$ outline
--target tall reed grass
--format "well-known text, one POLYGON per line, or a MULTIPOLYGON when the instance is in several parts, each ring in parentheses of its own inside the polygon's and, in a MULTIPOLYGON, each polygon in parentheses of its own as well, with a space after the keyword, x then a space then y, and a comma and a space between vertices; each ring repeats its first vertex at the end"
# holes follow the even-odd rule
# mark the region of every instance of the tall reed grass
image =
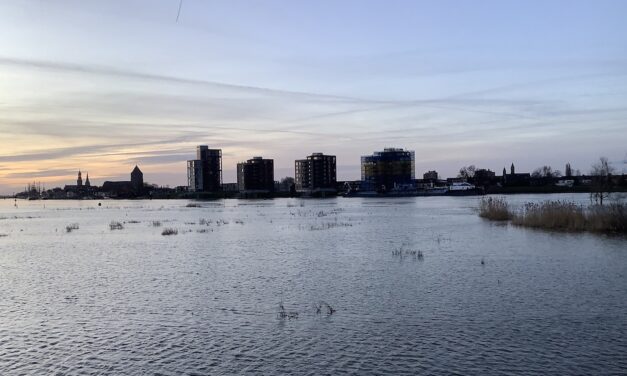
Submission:
POLYGON ((540 203, 527 203, 521 212, 513 216, 512 223, 516 225, 535 228, 540 228, 552 230, 569 231, 586 231, 588 226, 585 209, 581 206, 575 204, 571 202, 557 201, 547 201, 540 203))
POLYGON ((512 213, 506 200, 502 197, 488 197, 481 200, 479 207, 479 216, 491 220, 504 221, 512 219, 512 213))
POLYGON ((559 231, 567 231, 580 232, 585 231, 605 233, 627 233, 627 205, 621 201, 604 205, 591 205, 587 207, 566 201, 547 201, 540 203, 526 203, 520 211, 513 211, 503 198, 488 198, 481 201, 479 209, 479 216, 492 220, 506 220, 511 219, 512 224, 519 226, 559 231))

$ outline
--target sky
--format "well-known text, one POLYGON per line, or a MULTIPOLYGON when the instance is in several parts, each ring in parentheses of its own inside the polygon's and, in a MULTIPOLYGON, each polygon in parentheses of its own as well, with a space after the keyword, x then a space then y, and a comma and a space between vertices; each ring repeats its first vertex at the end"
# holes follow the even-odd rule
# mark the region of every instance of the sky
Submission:
POLYGON ((275 159, 275 178, 294 175, 294 161, 317 151, 338 156, 338 180, 360 178, 360 157, 389 146, 415 150, 417 177, 434 168, 443 176, 455 176, 460 167, 472 164, 499 172, 513 162, 520 173, 546 164, 563 171, 567 162, 585 174, 600 156, 607 156, 619 173, 627 170, 627 1, 401 0, 284 1, 194 0, 180 0, 16 0, 0 2, 0 194, 20 191, 28 182, 41 181, 47 188, 74 183, 78 169, 88 172, 93 185, 107 180, 128 179, 133 166, 139 165, 149 183, 173 186, 186 184, 186 160, 194 158, 196 145, 205 144, 223 151, 224 182, 235 182, 236 163, 257 156, 275 159))

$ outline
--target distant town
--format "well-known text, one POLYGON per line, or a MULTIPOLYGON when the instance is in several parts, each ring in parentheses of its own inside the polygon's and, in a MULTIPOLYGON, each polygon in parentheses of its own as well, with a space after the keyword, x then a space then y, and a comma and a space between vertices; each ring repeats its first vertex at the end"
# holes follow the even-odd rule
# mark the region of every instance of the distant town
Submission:
POLYGON ((224 198, 321 197, 331 197, 339 195, 347 197, 371 197, 465 195, 525 193, 591 192, 601 189, 607 191, 627 191, 627 175, 615 173, 605 160, 601 157, 601 167, 595 167, 590 174, 583 174, 566 163, 564 173, 549 166, 542 166, 532 172, 517 172, 514 163, 503 169, 500 175, 489 169, 479 168, 473 165, 461 167, 456 177, 441 178, 436 170, 424 172, 421 179, 415 176, 415 152, 399 148, 389 148, 361 157, 361 179, 354 181, 338 181, 336 171, 336 156, 316 152, 295 162, 294 177, 285 177, 277 181, 274 176, 274 160, 257 156, 237 164, 237 183, 226 183, 222 181, 222 149, 210 149, 207 145, 199 145, 196 149, 196 158, 187 162, 187 185, 170 188, 145 183, 143 173, 137 165, 133 168, 128 181, 105 181, 101 187, 92 185, 88 175, 78 170, 76 184, 46 190, 40 183, 28 184, 23 192, 16 194, 15 198, 30 199, 147 199, 194 198, 201 199, 224 198))

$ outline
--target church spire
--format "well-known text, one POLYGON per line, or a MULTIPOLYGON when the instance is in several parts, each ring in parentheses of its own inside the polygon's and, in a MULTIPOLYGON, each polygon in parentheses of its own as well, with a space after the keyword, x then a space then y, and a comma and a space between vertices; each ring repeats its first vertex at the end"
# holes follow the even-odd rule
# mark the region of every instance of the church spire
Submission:
POLYGON ((78 172, 77 182, 77 186, 80 187, 81 187, 83 182, 82 179, 82 175, 80 169, 78 172))
POLYGON ((87 172, 86 176, 85 185, 86 187, 90 187, 90 184, 89 175, 87 172))

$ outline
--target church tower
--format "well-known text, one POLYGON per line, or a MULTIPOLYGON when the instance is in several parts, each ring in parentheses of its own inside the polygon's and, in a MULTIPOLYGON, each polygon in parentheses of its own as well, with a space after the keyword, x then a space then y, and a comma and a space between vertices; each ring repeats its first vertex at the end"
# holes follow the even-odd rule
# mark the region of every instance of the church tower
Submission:
POLYGON ((88 172, 86 175, 85 185, 86 187, 90 187, 90 182, 88 172))
POLYGON ((511 165, 511 175, 514 175, 515 173, 515 167, 513 163, 511 165))
POLYGON ((143 174, 136 164, 136 166, 131 173, 131 184, 136 194, 141 194, 143 189, 143 174))
POLYGON ((78 187, 82 187, 83 184, 81 171, 79 169, 77 181, 77 185, 78 187))

